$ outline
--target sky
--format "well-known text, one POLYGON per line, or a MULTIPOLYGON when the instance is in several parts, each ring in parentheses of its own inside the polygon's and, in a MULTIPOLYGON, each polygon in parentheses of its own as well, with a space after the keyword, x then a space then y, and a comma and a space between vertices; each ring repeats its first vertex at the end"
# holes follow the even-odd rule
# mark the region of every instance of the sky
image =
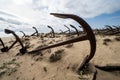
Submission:
POLYGON ((38 32, 47 32, 51 31, 47 28, 47 24, 48 25, 52 26, 55 30, 57 32, 59 32, 59 29, 61 29, 64 31, 67 29, 63 26, 64 24, 70 27, 69 25, 72 24, 76 26, 79 30, 78 24, 74 21, 69 19, 63 19, 57 18, 49 14, 52 13, 59 13, 70 14, 74 14, 79 16, 89 23, 88 24, 93 28, 91 29, 102 28, 106 25, 120 25, 120 0, 0 0, 0 34, 2 34, 3 33, 5 28, 7 28, 15 31, 19 33, 17 34, 22 34, 18 32, 21 30, 25 32, 30 34, 35 31, 31 28, 34 26, 40 31, 38 32))

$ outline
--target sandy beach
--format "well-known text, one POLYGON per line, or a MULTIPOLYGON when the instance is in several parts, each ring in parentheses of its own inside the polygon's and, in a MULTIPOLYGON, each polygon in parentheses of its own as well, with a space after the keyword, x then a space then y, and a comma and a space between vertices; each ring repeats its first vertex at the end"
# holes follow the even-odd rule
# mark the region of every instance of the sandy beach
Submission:
MULTIPOLYGON (((53 48, 49 51, 50 50, 45 50, 37 53, 31 54, 27 54, 15 56, 19 53, 19 49, 22 47, 18 44, 17 44, 11 49, 7 52, 0 52, 0 80, 93 80, 93 73, 85 74, 78 75, 76 72, 79 66, 82 62, 86 55, 88 55, 90 51, 89 41, 83 41, 81 42, 73 43, 73 45, 69 47, 66 45, 54 48, 53 48), (55 61, 50 58, 53 53, 54 55, 57 51, 61 51, 59 58, 55 61), (40 54, 38 53, 42 53, 42 55, 40 54)), ((114 65, 120 65, 120 41, 115 39, 120 36, 104 36, 96 35, 96 37, 97 49, 95 55, 91 61, 89 62, 95 65, 101 66, 114 65), (109 39, 109 41, 105 41, 105 39, 109 39)), ((46 42, 42 42, 41 38, 33 36, 34 37, 31 37, 25 41, 23 42, 29 47, 28 50, 30 51, 36 49, 42 45, 47 45, 56 43, 58 41, 62 41, 63 37, 57 38, 45 38, 44 41, 46 42)), ((114 72, 116 73, 104 71, 96 68, 97 70, 97 75, 96 80, 107 80, 105 79, 114 80, 119 80, 120 78, 120 76, 119 72, 114 72)), ((5 45, 10 46, 14 39, 13 37, 9 37, 5 38, 2 38, 2 39, 5 43, 5 45)), ((2 45, 0 45, 0 48, 2 48, 2 45)))

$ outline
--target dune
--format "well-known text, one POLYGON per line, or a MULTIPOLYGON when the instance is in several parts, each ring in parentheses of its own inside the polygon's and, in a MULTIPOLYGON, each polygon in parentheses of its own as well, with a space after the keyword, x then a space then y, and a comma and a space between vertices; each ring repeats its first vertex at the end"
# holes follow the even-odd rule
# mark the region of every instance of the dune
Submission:
MULTIPOLYGON (((83 41, 81 42, 77 42, 70 46, 66 45, 41 51, 33 54, 27 54, 27 53, 23 55, 16 55, 19 53, 19 49, 22 47, 18 44, 17 44, 11 49, 7 52, 0 52, 0 80, 94 80, 94 79, 93 78, 95 73, 93 72, 85 74, 78 74, 76 73, 78 68, 81 64, 86 55, 89 54, 90 50, 89 41, 83 41), (55 56, 58 56, 55 58, 53 57, 55 56), (55 54, 59 53, 56 55, 55 54)), ((97 50, 96 51, 95 55, 91 61, 89 62, 93 65, 102 66, 113 65, 119 65, 120 67, 120 41, 115 38, 119 36, 102 36, 96 35, 97 50), (105 41, 105 39, 109 39, 111 41, 105 41)), ((44 38, 44 40, 45 42, 42 41, 40 37, 36 37, 35 36, 31 37, 24 42, 27 46, 29 51, 37 49, 41 47, 42 46, 53 44, 57 42, 58 41, 65 40, 65 36, 63 39, 62 35, 60 38, 44 38)), ((96 78, 95 80, 107 80, 107 79, 112 80, 119 80, 120 78, 120 73, 119 71, 115 72, 104 71, 98 68, 94 68, 97 70, 96 78)), ((6 45, 10 46, 14 39, 13 37, 9 37, 5 38, 2 38, 6 45)), ((1 44, 0 47, 1 48, 2 48, 1 44)))

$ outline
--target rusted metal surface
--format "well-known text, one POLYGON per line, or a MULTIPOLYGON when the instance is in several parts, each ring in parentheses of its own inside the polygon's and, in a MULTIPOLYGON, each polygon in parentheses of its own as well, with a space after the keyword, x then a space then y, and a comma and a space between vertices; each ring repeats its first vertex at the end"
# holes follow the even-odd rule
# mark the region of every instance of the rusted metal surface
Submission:
POLYGON ((36 27, 31 27, 36 31, 30 36, 34 36, 36 33, 36 36, 40 36, 39 35, 38 31, 36 27))
POLYGON ((55 33, 53 28, 52 27, 48 25, 47 27, 51 29, 51 34, 52 32, 51 37, 54 38, 55 37, 55 33))
POLYGON ((26 47, 24 47, 24 46, 20 39, 15 33, 14 31, 7 29, 5 29, 5 33, 8 34, 13 34, 13 35, 16 39, 16 41, 8 48, 8 52, 17 42, 19 42, 22 48, 21 47, 20 51, 23 55, 27 50, 26 51, 26 47))
POLYGON ((57 17, 65 19, 70 18, 76 21, 81 25, 82 25, 83 29, 85 30, 86 34, 82 35, 72 39, 69 39, 69 40, 58 43, 44 47, 37 50, 34 50, 27 53, 32 53, 47 49, 56 47, 61 46, 63 45, 72 43, 86 40, 89 40, 90 46, 90 54, 88 55, 87 56, 83 64, 82 63, 83 66, 80 66, 79 70, 81 70, 82 67, 91 60, 94 56, 96 49, 96 42, 95 37, 91 28, 87 22, 86 22, 81 18, 75 15, 71 14, 65 14, 51 13, 51 15, 53 15, 57 17))
POLYGON ((76 27, 70 24, 71 27, 74 28, 78 36, 79 36, 79 32, 76 27))

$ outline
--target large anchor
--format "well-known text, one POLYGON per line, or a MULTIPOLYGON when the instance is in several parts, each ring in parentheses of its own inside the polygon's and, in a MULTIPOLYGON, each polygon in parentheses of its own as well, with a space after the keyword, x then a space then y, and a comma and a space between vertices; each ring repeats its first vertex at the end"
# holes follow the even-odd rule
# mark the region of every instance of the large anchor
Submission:
POLYGON ((79 36, 79 32, 76 27, 70 24, 71 27, 74 28, 78 36, 79 36))
POLYGON ((44 47, 43 47, 39 49, 28 52, 29 53, 34 54, 32 53, 47 49, 56 47, 68 44, 81 41, 89 40, 90 46, 90 54, 85 57, 81 65, 78 70, 79 71, 83 69, 88 62, 89 64, 89 62, 94 56, 96 49, 96 42, 95 37, 91 28, 87 22, 82 19, 82 18, 72 14, 64 14, 54 13, 50 13, 51 15, 61 18, 66 19, 70 18, 76 21, 81 25, 82 25, 82 26, 86 33, 81 35, 82 36, 75 37, 75 38, 64 41, 54 44, 44 47))
POLYGON ((40 36, 39 35, 38 31, 36 27, 31 27, 36 31, 30 36, 34 36, 36 33, 36 36, 40 36))
POLYGON ((52 27, 48 25, 47 27, 51 29, 51 38, 54 38, 55 37, 55 33, 53 28, 52 27))
POLYGON ((4 48, 0 51, 4 52, 8 52, 17 42, 19 42, 22 48, 20 49, 20 53, 24 54, 25 53, 27 52, 26 47, 25 48, 21 41, 19 37, 16 35, 14 31, 7 29, 5 29, 5 33, 8 34, 13 34, 16 39, 16 41, 9 47, 5 47, 3 42, 2 41, 3 47, 4 48))

